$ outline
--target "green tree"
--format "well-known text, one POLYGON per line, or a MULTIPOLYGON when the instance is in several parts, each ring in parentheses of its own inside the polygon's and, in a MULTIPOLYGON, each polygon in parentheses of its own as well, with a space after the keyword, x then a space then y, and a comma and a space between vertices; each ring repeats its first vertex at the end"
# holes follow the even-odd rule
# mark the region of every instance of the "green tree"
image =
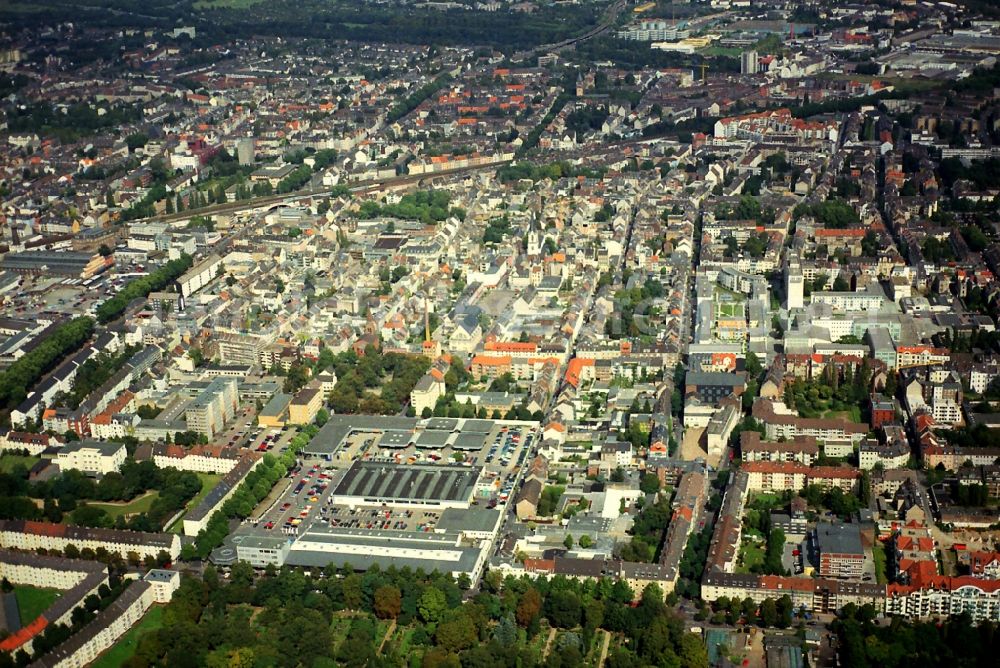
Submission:
POLYGON ((658 476, 653 473, 647 473, 642 478, 640 482, 640 490, 646 494, 652 494, 658 492, 660 489, 660 481, 658 476))
POLYGON ((419 600, 418 609, 421 618, 426 622, 430 624, 436 624, 441 618, 447 607, 447 601, 444 594, 438 589, 432 586, 425 589, 419 600))

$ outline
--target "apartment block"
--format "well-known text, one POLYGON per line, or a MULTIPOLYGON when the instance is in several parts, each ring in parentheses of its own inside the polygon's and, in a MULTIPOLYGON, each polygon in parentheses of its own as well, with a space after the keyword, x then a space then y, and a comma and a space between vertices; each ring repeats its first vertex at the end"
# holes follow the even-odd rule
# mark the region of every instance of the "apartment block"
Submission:
POLYGON ((64 445, 57 455, 55 461, 59 466, 61 470, 77 470, 90 475, 102 475, 119 470, 126 460, 127 452, 125 445, 117 442, 106 442, 89 440, 71 442, 64 445))

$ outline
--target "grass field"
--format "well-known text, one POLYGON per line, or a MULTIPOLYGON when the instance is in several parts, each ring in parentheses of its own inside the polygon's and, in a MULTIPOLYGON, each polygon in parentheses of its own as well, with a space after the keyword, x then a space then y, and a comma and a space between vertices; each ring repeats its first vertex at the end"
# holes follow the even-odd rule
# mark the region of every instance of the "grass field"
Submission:
POLYGON ((844 418, 858 424, 862 423, 861 410, 859 406, 853 406, 849 409, 844 411, 836 411, 830 410, 823 416, 826 418, 844 418))
POLYGON ((156 630, 162 627, 163 607, 156 606, 151 608, 141 620, 115 643, 109 650, 102 655, 92 664, 90 668, 117 668, 131 658, 135 652, 139 641, 143 635, 156 630))
POLYGON ((13 468, 20 464, 29 469, 41 459, 37 457, 18 455, 8 455, 0 456, 0 472, 7 473, 12 472, 13 468))
POLYGON ((783 502, 782 496, 778 494, 760 492, 762 493, 751 493, 746 503, 746 507, 769 512, 782 506, 783 502))
POLYGON ((882 585, 887 584, 886 565, 886 557, 884 545, 880 541, 876 540, 872 549, 876 578, 877 584, 882 585))
POLYGON ((720 317, 730 318, 743 316, 743 308, 742 304, 722 303, 718 305, 720 317))
POLYGON ((14 591, 20 613, 22 626, 26 625, 33 621, 62 595, 59 590, 38 588, 30 586, 15 586, 14 591))
POLYGON ((91 506, 103 509, 114 519, 122 515, 130 515, 148 511, 155 500, 158 496, 158 492, 153 491, 141 496, 126 504, 91 502, 87 504, 91 506))
POLYGON ((698 53, 705 56, 719 56, 736 58, 740 57, 742 50, 737 47, 730 47, 713 46, 698 50, 698 53))
POLYGON ((749 540, 744 540, 741 545, 741 549, 738 564, 736 568, 736 572, 741 573, 750 573, 752 568, 763 564, 765 555, 764 548, 764 544, 749 540))
POLYGON ((202 501, 221 478, 221 475, 206 473, 195 473, 202 482, 202 487, 199 493, 194 496, 188 503, 185 509, 185 513, 179 517, 177 521, 167 528, 167 531, 171 533, 181 533, 183 529, 183 519, 187 512, 196 507, 202 501))

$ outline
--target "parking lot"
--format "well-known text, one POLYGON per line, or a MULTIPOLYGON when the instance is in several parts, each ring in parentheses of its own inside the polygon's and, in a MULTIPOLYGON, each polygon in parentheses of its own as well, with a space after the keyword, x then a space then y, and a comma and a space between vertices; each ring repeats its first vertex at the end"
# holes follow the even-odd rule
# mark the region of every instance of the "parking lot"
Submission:
POLYGON ((285 491, 273 505, 260 516, 256 522, 257 527, 269 533, 278 533, 297 534, 308 528, 322 515, 324 507, 328 508, 329 497, 335 477, 341 475, 329 463, 312 459, 303 461, 301 466, 289 471, 285 491))
MULTIPOLYGON (((420 467, 447 465, 452 469, 457 465, 481 471, 472 503, 492 508, 509 500, 522 467, 529 463, 530 452, 536 437, 527 426, 505 425, 484 421, 490 428, 467 434, 442 428, 418 430, 394 429, 377 430, 369 428, 353 430, 346 434, 333 456, 300 456, 299 463, 279 485, 275 500, 253 523, 258 530, 268 535, 300 535, 312 528, 326 527, 377 531, 432 532, 440 518, 440 509, 403 507, 370 503, 334 504, 333 494, 354 462, 414 464, 420 467)), ((289 428, 285 430, 263 430, 249 440, 248 448, 259 451, 281 452, 297 431, 289 428)), ((448 427, 443 421, 429 426, 448 427)))
POLYGON ((320 521, 332 527, 378 530, 392 530, 414 532, 427 532, 433 530, 440 516, 440 512, 408 509, 398 509, 363 507, 353 509, 343 506, 332 506, 321 510, 320 521))

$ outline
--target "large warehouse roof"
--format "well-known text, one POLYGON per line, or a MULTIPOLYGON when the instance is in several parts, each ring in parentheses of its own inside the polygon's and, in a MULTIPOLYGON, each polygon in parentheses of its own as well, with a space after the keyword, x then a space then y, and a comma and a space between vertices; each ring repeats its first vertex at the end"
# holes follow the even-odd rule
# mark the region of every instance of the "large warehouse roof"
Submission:
POLYGON ((478 477, 478 471, 470 467, 429 464, 413 464, 403 465, 387 462, 355 461, 338 484, 333 493, 338 502, 348 502, 346 497, 389 503, 398 502, 432 503, 437 502, 468 502, 478 477))

